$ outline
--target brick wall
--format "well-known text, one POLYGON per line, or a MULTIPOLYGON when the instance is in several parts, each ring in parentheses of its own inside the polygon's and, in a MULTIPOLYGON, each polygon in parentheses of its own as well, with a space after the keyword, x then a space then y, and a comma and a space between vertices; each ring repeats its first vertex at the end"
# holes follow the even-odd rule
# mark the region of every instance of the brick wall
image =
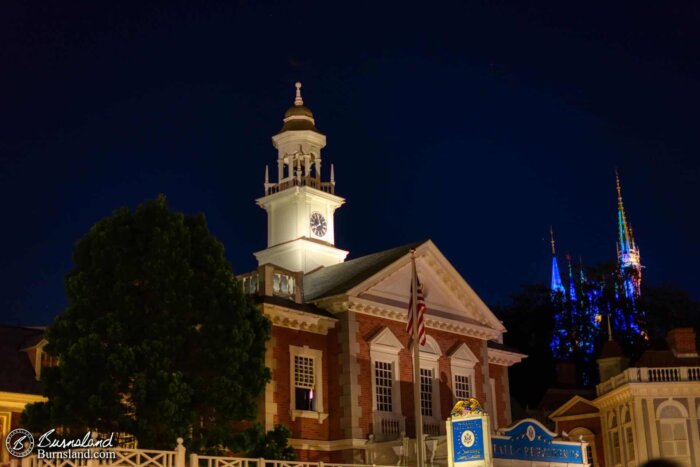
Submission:
POLYGON ((329 348, 328 344, 332 336, 294 330, 273 325, 272 333, 276 344, 271 350, 276 361, 276 367, 273 371, 272 377, 276 383, 273 397, 277 405, 277 416, 273 418, 275 424, 282 423, 291 429, 293 438, 303 439, 324 440, 329 439, 329 424, 330 417, 320 423, 315 419, 298 417, 293 421, 291 415, 291 391, 290 382, 291 374, 289 346, 292 345, 300 347, 307 346, 312 349, 321 350, 323 354, 322 361, 322 373, 324 410, 327 414, 331 406, 329 387, 329 348))
MULTIPOLYGON (((360 422, 365 436, 371 433, 372 409, 372 380, 373 370, 371 366, 369 340, 384 327, 388 327, 404 347, 399 354, 402 411, 406 418, 406 428, 408 436, 415 437, 415 430, 412 380, 413 381, 412 357, 410 349, 410 339, 404 323, 366 315, 357 315, 359 330, 357 337, 360 349, 358 358, 361 366, 360 379, 361 393, 359 398, 362 414, 360 422)), ((438 361, 438 378, 440 382, 440 414, 436 414, 443 420, 448 417, 453 404, 452 381, 449 354, 461 344, 465 343, 475 355, 480 356, 481 341, 477 339, 447 332, 430 329, 427 333, 435 339, 439 346, 442 355, 438 361)), ((485 400, 485 395, 483 391, 483 378, 480 363, 475 366, 475 376, 474 387, 476 391, 476 397, 481 401, 485 400)))
POLYGON ((490 377, 494 379, 494 389, 496 400, 496 404, 498 427, 494 426, 494 429, 502 427, 507 425, 510 419, 507 409, 509 405, 509 392, 506 383, 505 372, 507 372, 507 367, 491 364, 489 366, 489 371, 490 377))

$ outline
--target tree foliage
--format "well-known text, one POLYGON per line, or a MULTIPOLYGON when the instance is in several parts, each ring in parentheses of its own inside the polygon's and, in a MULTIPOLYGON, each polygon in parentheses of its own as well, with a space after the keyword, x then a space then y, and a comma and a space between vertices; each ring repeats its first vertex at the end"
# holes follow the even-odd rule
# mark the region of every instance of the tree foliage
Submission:
POLYGON ((556 380, 555 367, 555 360, 550 349, 550 344, 554 327, 554 310, 549 289, 544 284, 523 285, 518 292, 512 295, 509 304, 496 309, 496 314, 501 317, 508 331, 504 336, 505 343, 528 355, 522 362, 510 368, 509 372, 513 396, 523 406, 535 407, 542 397, 546 389, 554 384, 556 380))
POLYGON ((249 458, 263 458, 273 460, 296 460, 296 453, 288 444, 288 440, 291 434, 288 428, 283 425, 275 425, 274 429, 265 433, 261 424, 257 423, 246 430, 239 434, 236 438, 234 445, 236 451, 249 458))
POLYGON ((256 400, 269 378, 269 371, 264 364, 265 343, 270 333, 270 324, 243 292, 224 255, 224 246, 209 233, 204 215, 188 216, 170 211, 162 194, 158 199, 142 204, 133 212, 124 207, 95 224, 77 244, 73 257, 75 266, 66 279, 68 306, 48 329, 46 352, 59 360, 59 366, 43 370, 43 379, 49 402, 27 406, 23 421, 37 429, 48 423, 78 430, 91 429, 129 433, 138 439, 140 446, 150 448, 172 448, 178 435, 184 437, 192 449, 202 450, 212 446, 228 446, 232 444, 231 422, 253 418, 256 413, 256 400))

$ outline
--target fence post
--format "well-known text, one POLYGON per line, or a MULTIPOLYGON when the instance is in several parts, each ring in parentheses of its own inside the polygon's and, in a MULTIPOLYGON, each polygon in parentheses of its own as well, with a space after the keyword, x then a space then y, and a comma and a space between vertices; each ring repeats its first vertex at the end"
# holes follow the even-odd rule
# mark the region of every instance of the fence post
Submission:
POLYGON ((195 453, 191 453, 189 457, 190 457, 189 463, 189 467, 198 467, 199 465, 198 455, 195 453))
POLYGON ((183 445, 183 441, 184 441, 182 437, 177 437, 177 445, 175 449, 175 467, 185 467, 185 461, 186 449, 183 445))
POLYGON ((29 456, 22 458, 20 462, 21 463, 21 467, 31 467, 32 463, 32 458, 34 458, 34 456, 29 456))
POLYGON ((258 467, 266 467, 266 463, 264 458, 258 458, 258 467))
POLYGON ((10 461, 10 467, 18 467, 18 462, 17 458, 12 457, 10 461))

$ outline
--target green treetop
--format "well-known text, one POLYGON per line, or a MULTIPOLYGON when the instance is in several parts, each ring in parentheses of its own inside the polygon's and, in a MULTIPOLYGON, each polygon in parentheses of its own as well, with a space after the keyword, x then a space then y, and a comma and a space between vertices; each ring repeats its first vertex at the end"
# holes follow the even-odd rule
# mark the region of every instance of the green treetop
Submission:
POLYGON ((23 421, 33 427, 60 426, 77 430, 91 429, 129 433, 137 438, 142 448, 172 448, 178 435, 184 437, 194 450, 229 447, 233 443, 232 422, 255 418, 256 400, 269 379, 269 371, 264 364, 265 343, 270 333, 270 324, 243 292, 224 255, 224 246, 209 232, 203 214, 191 217, 169 210, 164 196, 140 205, 133 213, 125 207, 95 224, 77 244, 73 257, 75 266, 66 279, 68 306, 48 329, 46 352, 58 358, 59 366, 43 370, 42 378, 48 402, 27 406, 23 421))

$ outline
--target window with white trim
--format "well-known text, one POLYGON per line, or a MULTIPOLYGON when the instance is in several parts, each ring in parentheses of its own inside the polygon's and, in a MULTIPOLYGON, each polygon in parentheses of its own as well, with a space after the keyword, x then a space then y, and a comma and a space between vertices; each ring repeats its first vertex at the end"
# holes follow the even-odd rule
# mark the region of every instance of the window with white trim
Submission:
POLYGON ((690 450, 687 426, 688 415, 684 408, 678 402, 664 402, 658 409, 658 416, 660 423, 661 452, 663 457, 672 458, 683 463, 689 462, 690 450))
POLYGON ((383 412, 393 412, 393 388, 394 384, 393 365, 391 362, 375 361, 375 380, 376 410, 383 412))
POLYGON ((420 405, 423 416, 423 432, 428 435, 437 436, 444 434, 444 423, 441 419, 441 410, 439 368, 439 360, 442 355, 441 350, 436 340, 431 335, 426 335, 426 344, 420 346, 420 405))
POLYGON ((300 410, 315 411, 314 396, 315 379, 314 372, 314 359, 309 357, 294 355, 294 362, 295 398, 295 409, 300 410))
POLYGON ((321 350, 309 348, 307 345, 302 347, 290 345, 290 403, 291 415, 293 420, 297 417, 315 418, 322 422, 328 415, 324 413, 323 392, 323 374, 322 370, 323 354, 321 350))
POLYGON ((610 445, 612 457, 612 463, 616 466, 621 465, 621 451, 619 429, 616 416, 614 414, 609 417, 609 426, 610 434, 609 432, 610 445))
POLYGON ((456 400, 465 400, 472 397, 472 381, 471 377, 466 375, 460 374, 454 374, 454 394, 456 400))
POLYGON ((373 400, 373 412, 388 412, 401 415, 401 403, 400 384, 398 371, 399 365, 399 353, 404 347, 391 331, 387 328, 383 328, 369 341, 371 363, 374 373, 372 380, 373 400))
POLYGON ((632 423, 631 418, 631 413, 629 409, 625 409, 623 416, 623 426, 622 431, 624 438, 625 449, 626 455, 626 460, 630 462, 635 460, 635 456, 634 439, 632 423))
POLYGON ((450 353, 450 362, 452 377, 452 390, 455 401, 464 400, 470 397, 475 397, 475 366, 479 361, 469 348, 466 343, 461 343, 455 350, 450 353))
POLYGON ((421 368, 420 371, 420 386, 421 412, 423 416, 433 416, 433 369, 421 368))
POLYGON ((372 379, 372 428, 375 440, 380 441, 394 440, 400 437, 401 433, 405 431, 405 417, 402 413, 401 402, 401 393, 399 367, 399 353, 404 347, 387 326, 379 331, 369 340, 371 369, 374 373, 372 379))

